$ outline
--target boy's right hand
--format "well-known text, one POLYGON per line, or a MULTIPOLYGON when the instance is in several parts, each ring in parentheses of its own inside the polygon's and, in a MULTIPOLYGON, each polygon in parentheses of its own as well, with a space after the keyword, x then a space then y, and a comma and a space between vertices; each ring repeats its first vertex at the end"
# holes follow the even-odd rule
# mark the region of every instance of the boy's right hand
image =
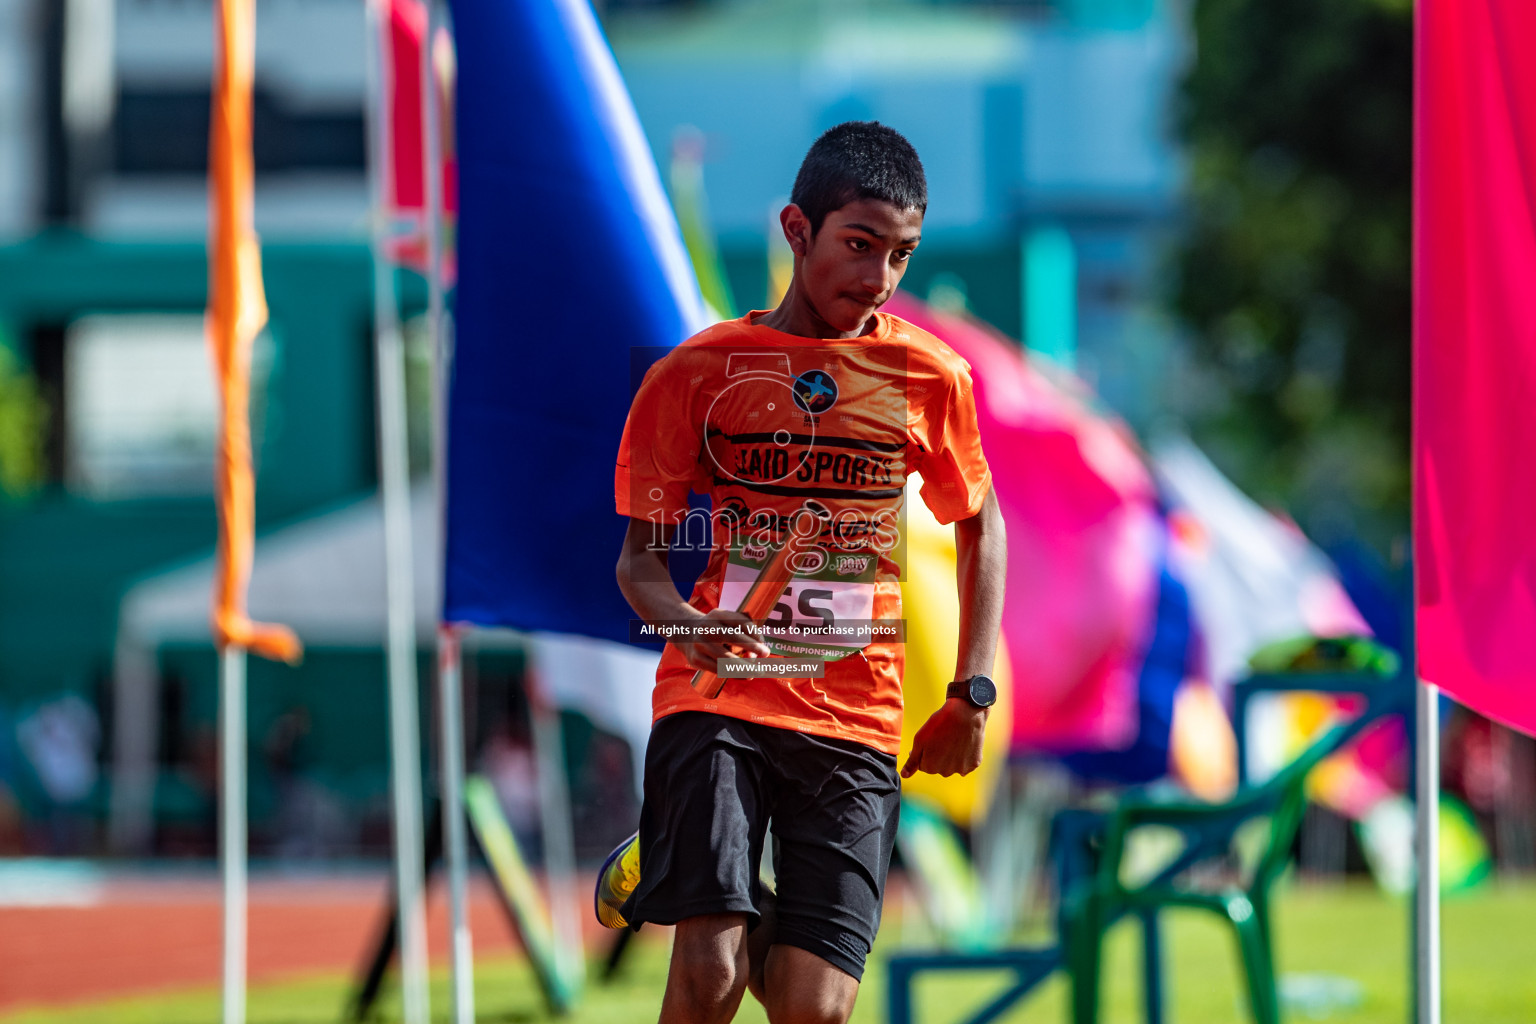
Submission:
POLYGON ((750 658, 766 657, 772 654, 760 638, 757 627, 748 615, 732 609, 718 608, 699 616, 700 624, 708 622, 718 627, 706 638, 672 641, 679 649, 690 666, 698 670, 716 672, 719 658, 730 656, 742 656, 750 658))

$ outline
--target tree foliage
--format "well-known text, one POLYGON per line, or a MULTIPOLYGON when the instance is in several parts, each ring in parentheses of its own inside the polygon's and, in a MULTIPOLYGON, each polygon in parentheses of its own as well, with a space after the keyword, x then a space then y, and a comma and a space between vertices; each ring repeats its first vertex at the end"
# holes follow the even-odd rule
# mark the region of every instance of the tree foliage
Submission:
POLYGON ((1382 540, 1406 524, 1409 414, 1412 90, 1412 10, 1404 0, 1193 0, 1196 53, 1182 88, 1179 126, 1191 156, 1188 230, 1176 255, 1170 300, 1193 339, 1195 359, 1208 385, 1205 400, 1188 406, 1198 437, 1250 492, 1296 509, 1309 526, 1328 532, 1351 530, 1382 540))
POLYGON ((38 490, 43 483, 46 468, 44 447, 48 418, 47 407, 35 378, 22 367, 4 335, 0 333, 0 500, 24 498, 38 490))

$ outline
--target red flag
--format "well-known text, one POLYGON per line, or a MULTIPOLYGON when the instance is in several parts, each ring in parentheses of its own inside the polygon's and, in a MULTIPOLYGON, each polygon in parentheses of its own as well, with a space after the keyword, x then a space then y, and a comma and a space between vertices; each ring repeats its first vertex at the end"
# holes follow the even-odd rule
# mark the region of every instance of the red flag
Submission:
POLYGON ((1419 0, 1417 33, 1414 318, 1414 495, 1419 673, 1460 702, 1514 727, 1536 733, 1536 474, 1529 461, 1536 448, 1536 169, 1536 5, 1527 0, 1419 0))
MULTIPOLYGON (((425 192, 424 115, 422 100, 421 52, 428 25, 427 9, 422 0, 389 0, 388 51, 391 69, 389 93, 391 193, 387 199, 392 214, 406 217, 414 226, 409 236, 393 239, 389 255, 394 261, 425 272, 428 257, 424 231, 425 192)), ((442 203, 445 225, 451 224, 457 211, 457 167, 452 127, 452 104, 454 77, 453 51, 450 37, 441 29, 434 40, 433 62, 442 160, 442 203)), ((452 246, 444 246, 445 264, 451 260, 452 246)), ((445 265, 445 278, 453 279, 452 268, 445 265)))

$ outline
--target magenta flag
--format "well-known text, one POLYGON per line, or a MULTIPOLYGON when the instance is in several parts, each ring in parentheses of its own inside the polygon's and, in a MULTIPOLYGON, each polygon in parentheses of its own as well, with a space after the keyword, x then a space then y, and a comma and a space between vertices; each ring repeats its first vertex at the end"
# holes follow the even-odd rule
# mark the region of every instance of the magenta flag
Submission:
POLYGON ((1531 460, 1536 449, 1536 4, 1529 0, 1419 0, 1416 73, 1414 336, 1414 499, 1419 673, 1458 701, 1513 727, 1536 734, 1536 471, 1531 460))
POLYGON ((1136 740, 1138 685, 1156 594, 1159 521, 1153 481, 1132 438, 1118 422, 1090 411, 1086 400, 1049 381, 1008 341, 979 323, 930 308, 900 292, 883 308, 944 340, 972 366, 980 431, 1007 529, 1008 577, 1002 628, 1012 660, 1013 694, 1012 748, 1018 752, 1122 749, 1136 740))

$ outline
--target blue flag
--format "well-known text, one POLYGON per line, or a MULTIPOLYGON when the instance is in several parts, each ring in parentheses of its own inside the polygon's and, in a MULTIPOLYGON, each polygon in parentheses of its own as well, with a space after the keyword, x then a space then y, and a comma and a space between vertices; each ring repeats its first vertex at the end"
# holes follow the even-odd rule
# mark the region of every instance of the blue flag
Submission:
POLYGON ((628 640, 631 612, 615 584, 613 569, 627 522, 614 511, 614 464, 637 368, 706 325, 705 309, 672 211, 624 84, 588 0, 451 0, 458 59, 457 118, 460 192, 455 347, 449 398, 444 620, 628 640))

